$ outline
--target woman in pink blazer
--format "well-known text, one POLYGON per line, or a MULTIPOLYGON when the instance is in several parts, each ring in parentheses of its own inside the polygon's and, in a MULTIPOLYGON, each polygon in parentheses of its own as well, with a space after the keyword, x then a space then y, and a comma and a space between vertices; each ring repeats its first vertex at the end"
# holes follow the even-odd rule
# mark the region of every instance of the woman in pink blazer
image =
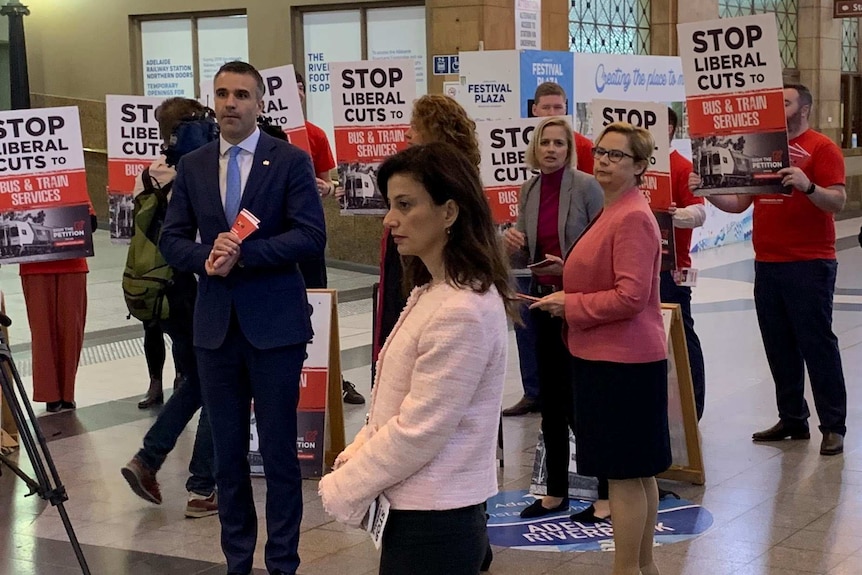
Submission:
POLYGON ((671 457, 667 415, 667 349, 659 298, 660 238, 657 222, 638 186, 655 146, 649 131, 624 123, 610 123, 596 140, 594 174, 605 194, 605 208, 568 254, 563 268, 563 291, 548 296, 532 305, 565 319, 567 346, 573 357, 573 371, 578 473, 609 478, 614 533, 615 555, 612 575, 659 575, 651 553, 659 498, 655 475, 669 468, 671 457))
POLYGON ((319 490, 325 510, 339 521, 358 527, 373 501, 383 496, 392 505, 382 538, 380 575, 477 575, 488 550, 484 502, 498 491, 495 456, 508 344, 507 315, 517 318, 517 306, 508 278, 508 270, 476 166, 454 146, 440 142, 411 147, 389 158, 378 170, 378 183, 390 207, 384 221, 404 262, 404 280, 414 287, 405 307, 379 355, 367 422, 353 441, 336 459, 334 470, 320 481, 319 490))

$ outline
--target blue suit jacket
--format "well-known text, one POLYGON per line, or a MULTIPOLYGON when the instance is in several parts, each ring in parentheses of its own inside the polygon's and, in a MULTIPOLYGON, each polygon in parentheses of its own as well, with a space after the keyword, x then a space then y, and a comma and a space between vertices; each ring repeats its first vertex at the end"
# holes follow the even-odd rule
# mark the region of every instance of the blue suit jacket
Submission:
POLYGON ((324 217, 310 157, 298 148, 261 133, 251 169, 242 195, 241 208, 248 208, 260 221, 260 227, 241 244, 241 267, 236 265, 227 277, 207 276, 204 264, 219 233, 229 231, 220 196, 218 155, 219 141, 214 141, 184 156, 179 163, 159 246, 168 263, 179 270, 197 273, 200 279, 194 317, 194 344, 205 349, 218 349, 224 341, 230 324, 231 311, 234 307, 243 334, 256 349, 270 349, 310 341, 312 334, 304 282, 297 266, 298 261, 322 257, 326 242, 324 217), (199 230, 201 244, 194 241, 199 230))

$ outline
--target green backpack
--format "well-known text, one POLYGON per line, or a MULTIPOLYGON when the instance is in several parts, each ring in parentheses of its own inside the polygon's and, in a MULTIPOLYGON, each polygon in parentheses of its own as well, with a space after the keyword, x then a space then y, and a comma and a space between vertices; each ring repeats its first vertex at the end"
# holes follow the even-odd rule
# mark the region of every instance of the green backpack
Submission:
POLYGON ((158 240, 167 209, 169 192, 171 183, 161 187, 154 186, 147 167, 141 175, 145 189, 134 199, 133 221, 134 225, 122 281, 122 287, 129 315, 145 323, 169 318, 169 311, 166 290, 172 284, 173 270, 165 260, 158 248, 158 240))

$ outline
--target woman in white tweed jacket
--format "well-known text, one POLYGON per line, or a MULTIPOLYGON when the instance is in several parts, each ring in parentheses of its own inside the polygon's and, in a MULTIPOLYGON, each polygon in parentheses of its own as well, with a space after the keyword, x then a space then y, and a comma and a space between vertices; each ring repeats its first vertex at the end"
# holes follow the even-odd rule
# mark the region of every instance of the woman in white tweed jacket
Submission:
POLYGON ((483 503, 497 491, 495 460, 496 437, 502 398, 508 340, 506 314, 515 310, 505 262, 476 168, 449 144, 437 143, 410 148, 388 159, 378 171, 378 183, 391 208, 384 219, 405 262, 405 280, 414 286, 406 306, 380 354, 368 421, 354 440, 337 458, 334 471, 321 480, 319 489, 326 512, 348 525, 359 526, 373 500, 382 493, 390 501, 392 510, 383 535, 380 575, 476 575, 488 546, 483 503))

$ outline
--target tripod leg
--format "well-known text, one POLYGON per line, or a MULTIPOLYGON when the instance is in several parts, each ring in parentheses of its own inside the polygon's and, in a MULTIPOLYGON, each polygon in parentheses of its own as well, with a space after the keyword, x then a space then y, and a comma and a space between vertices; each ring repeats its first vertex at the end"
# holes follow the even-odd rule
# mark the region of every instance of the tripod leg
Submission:
POLYGON ((30 478, 6 457, 0 457, 0 464, 5 464, 17 475, 23 479, 31 489, 31 495, 34 491, 44 500, 48 501, 57 508, 83 575, 90 575, 90 571, 63 503, 69 498, 60 479, 43 433, 34 413, 6 342, 0 331, 0 387, 10 409, 19 432, 19 440, 32 465, 36 479, 30 478))
POLYGON ((69 517, 62 502, 55 505, 56 506, 67 533, 72 547, 81 568, 83 575, 91 575, 87 562, 75 533, 69 517))

